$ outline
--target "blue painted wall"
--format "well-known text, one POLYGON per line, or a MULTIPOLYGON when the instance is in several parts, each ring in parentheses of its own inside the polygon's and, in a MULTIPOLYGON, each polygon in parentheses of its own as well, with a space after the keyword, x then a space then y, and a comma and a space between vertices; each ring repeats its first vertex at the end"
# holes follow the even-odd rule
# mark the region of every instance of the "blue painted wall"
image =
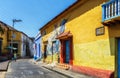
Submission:
POLYGON ((35 41, 35 49, 34 58, 36 61, 39 57, 39 59, 42 58, 41 45, 41 35, 38 35, 35 39, 34 43, 35 41))

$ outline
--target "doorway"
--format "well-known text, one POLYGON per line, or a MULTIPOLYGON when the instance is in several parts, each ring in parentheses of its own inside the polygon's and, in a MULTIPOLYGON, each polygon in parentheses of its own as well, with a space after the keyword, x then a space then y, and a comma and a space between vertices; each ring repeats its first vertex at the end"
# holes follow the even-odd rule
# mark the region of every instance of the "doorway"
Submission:
POLYGON ((117 70, 118 78, 120 78, 120 38, 117 39, 117 45, 118 43, 117 47, 118 45, 117 49, 118 47, 117 52, 118 52, 117 55, 117 63, 118 61, 117 66, 117 70))
MULTIPOLYGON (((18 53, 18 43, 12 43, 12 47, 17 49, 13 50, 13 54, 14 52, 18 53)), ((11 47, 11 42, 10 45, 11 47)))
POLYGON ((17 54, 18 52, 18 43, 13 43, 13 47, 17 49, 15 50, 14 50, 17 54))
POLYGON ((0 39, 0 55, 2 55, 2 39, 0 39))
POLYGON ((60 59, 61 63, 71 64, 72 66, 73 62, 73 49, 72 51, 73 46, 72 41, 72 37, 69 38, 61 40, 61 58, 60 59))
POLYGON ((69 64, 70 56, 70 40, 65 40, 65 61, 64 59, 65 63, 69 64))
POLYGON ((41 56, 41 49, 40 42, 38 46, 39 48, 39 52, 38 50, 39 56, 40 58, 41 56))
POLYGON ((45 63, 45 59, 47 58, 47 45, 44 45, 44 61, 45 63))

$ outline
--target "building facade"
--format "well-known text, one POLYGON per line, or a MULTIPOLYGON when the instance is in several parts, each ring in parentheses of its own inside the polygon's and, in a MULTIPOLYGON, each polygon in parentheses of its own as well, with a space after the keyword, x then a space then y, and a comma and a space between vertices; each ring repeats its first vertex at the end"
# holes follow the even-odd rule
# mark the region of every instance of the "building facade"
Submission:
POLYGON ((28 45, 27 46, 27 50, 30 54, 30 57, 34 57, 34 50, 33 46, 34 42, 34 38, 28 37, 27 36, 27 41, 28 45))
POLYGON ((120 75, 119 71, 120 69, 119 64, 119 44, 120 30, 119 23, 120 1, 118 0, 109 0, 111 1, 105 0, 80 0, 75 3, 53 19, 40 29, 42 37, 42 50, 44 53, 44 57, 45 61, 47 61, 58 62, 68 64, 72 66, 72 70, 84 73, 102 78, 108 78, 113 77, 113 76, 115 72, 115 77, 119 76, 120 75))
POLYGON ((116 69, 115 74, 115 78, 118 78, 116 77, 120 78, 120 0, 111 0, 107 2, 102 5, 102 23, 103 25, 108 27, 108 31, 109 39, 110 45, 109 43, 111 55, 115 56, 115 71, 116 69))
POLYGON ((34 53, 33 48, 33 46, 32 48, 33 44, 33 40, 25 34, 26 33, 21 32, 21 57, 24 58, 29 57, 33 57, 33 51, 34 53))
POLYGON ((18 57, 21 57, 21 42, 22 44, 21 40, 22 42, 21 37, 21 32, 17 30, 10 26, 8 26, 9 30, 8 31, 9 35, 8 33, 8 46, 10 46, 14 48, 15 48, 17 49, 12 51, 13 53, 16 52, 18 57))
POLYGON ((17 30, 14 28, 8 25, 1 21, 0 22, 0 56, 5 56, 9 57, 12 53, 16 52, 18 57, 22 57, 31 56, 29 57, 33 56, 33 49, 32 44, 33 46, 33 40, 24 33, 18 30, 17 30), (12 48, 12 52, 11 50, 12 48))
POLYGON ((41 45, 41 37, 40 32, 36 37, 34 41, 34 59, 37 60, 42 58, 41 45))
POLYGON ((26 57, 26 51, 27 39, 27 35, 23 33, 21 33, 21 57, 24 58, 26 57))
POLYGON ((0 22, 0 56, 1 56, 7 53, 7 49, 6 48, 8 44, 7 40, 8 42, 8 28, 6 24, 1 21, 0 22))

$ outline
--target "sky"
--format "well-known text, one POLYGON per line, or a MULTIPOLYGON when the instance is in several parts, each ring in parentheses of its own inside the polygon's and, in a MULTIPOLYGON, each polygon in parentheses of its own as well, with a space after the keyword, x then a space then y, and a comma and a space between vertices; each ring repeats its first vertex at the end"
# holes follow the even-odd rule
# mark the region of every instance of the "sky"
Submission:
POLYGON ((68 7, 73 4, 76 0, 0 0, 0 21, 2 21, 7 24, 11 26, 12 26, 12 21, 13 19, 17 19, 17 20, 19 19, 23 21, 21 22, 16 22, 14 26, 15 28, 16 29, 23 32, 29 36, 30 37, 34 37, 38 34, 39 30, 39 28, 40 28, 50 21, 52 19, 63 11, 68 7))

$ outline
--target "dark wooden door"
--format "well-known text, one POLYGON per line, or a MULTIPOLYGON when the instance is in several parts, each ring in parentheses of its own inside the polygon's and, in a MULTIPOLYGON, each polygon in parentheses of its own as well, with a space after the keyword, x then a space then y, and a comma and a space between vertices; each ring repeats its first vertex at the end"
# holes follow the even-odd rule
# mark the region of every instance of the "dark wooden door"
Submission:
POLYGON ((2 39, 0 39, 0 56, 2 53, 2 39))
POLYGON ((118 71, 117 75, 118 73, 118 78, 120 78, 120 38, 118 38, 118 55, 117 53, 118 57, 117 55, 118 59, 117 58, 118 62, 117 64, 119 65, 117 65, 118 69, 117 73, 118 71))
POLYGON ((68 63, 69 65, 70 55, 70 40, 66 40, 65 43, 65 63, 68 63))

